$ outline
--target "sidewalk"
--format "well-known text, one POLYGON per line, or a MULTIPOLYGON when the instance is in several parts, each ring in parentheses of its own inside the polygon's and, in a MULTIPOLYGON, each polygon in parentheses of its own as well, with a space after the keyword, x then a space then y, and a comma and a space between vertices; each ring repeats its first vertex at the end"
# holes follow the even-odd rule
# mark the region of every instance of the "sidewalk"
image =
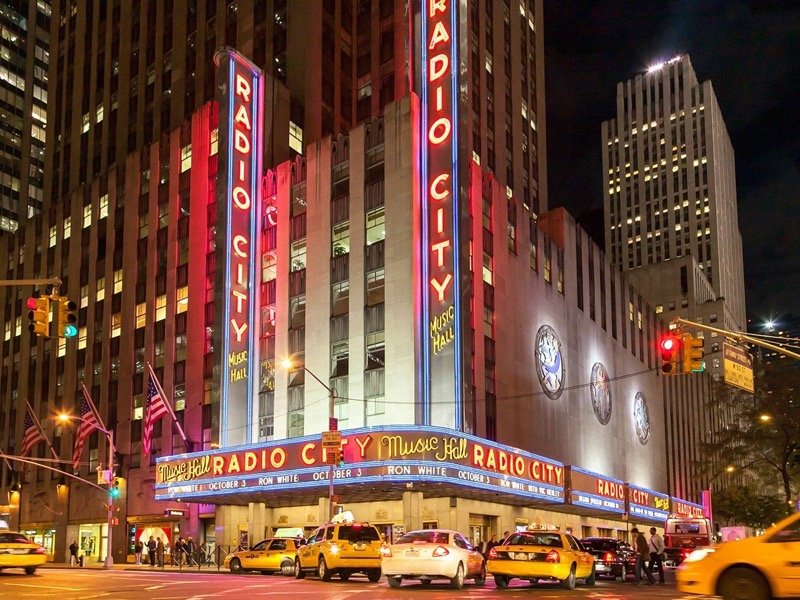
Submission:
MULTIPOLYGON (((218 570, 216 566, 204 566, 199 569, 196 567, 182 567, 166 565, 162 568, 158 567, 153 568, 148 565, 137 565, 134 563, 115 563, 112 568, 113 570, 124 571, 180 572, 185 573, 217 573, 230 574, 230 571, 222 569, 218 570)), ((71 570, 75 569, 92 570, 105 570, 102 562, 93 562, 82 567, 71 567, 67 562, 48 562, 38 567, 42 569, 67 569, 71 570)))

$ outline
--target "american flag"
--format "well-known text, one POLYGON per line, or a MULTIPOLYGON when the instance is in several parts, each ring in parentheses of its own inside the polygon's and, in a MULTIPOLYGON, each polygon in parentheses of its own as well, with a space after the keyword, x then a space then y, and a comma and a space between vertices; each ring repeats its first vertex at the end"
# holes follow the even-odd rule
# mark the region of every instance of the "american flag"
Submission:
POLYGON ((45 437, 37 425, 30 411, 30 407, 27 407, 25 412, 24 423, 24 431, 21 452, 21 456, 27 455, 34 446, 41 441, 45 441, 45 437))
POLYGON ((155 375, 150 369, 150 374, 147 395, 147 400, 143 436, 143 449, 145 454, 149 454, 151 449, 151 440, 152 430, 155 422, 169 411, 164 399, 155 383, 155 375))
POLYGON ((84 386, 79 411, 79 424, 75 439, 72 460, 74 470, 78 470, 83 447, 87 438, 94 430, 99 428, 99 424, 96 414, 92 408, 90 399, 87 391, 84 386))

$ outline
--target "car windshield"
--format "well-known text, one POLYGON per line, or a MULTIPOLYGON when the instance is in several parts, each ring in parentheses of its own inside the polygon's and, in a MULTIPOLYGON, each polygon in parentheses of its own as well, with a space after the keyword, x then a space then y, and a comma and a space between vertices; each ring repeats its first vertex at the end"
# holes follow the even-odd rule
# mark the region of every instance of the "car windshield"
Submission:
POLYGON ((685 535, 703 535, 707 533, 706 526, 704 521, 667 521, 666 533, 670 534, 685 535))
POLYGON ((17 533, 6 532, 4 533, 0 533, 0 543, 31 543, 24 535, 17 533))
POLYGON ((449 534, 445 532, 429 530, 425 531, 410 532, 403 535, 397 540, 396 544, 411 544, 417 542, 421 542, 439 544, 447 544, 449 541, 449 534))
POLYGON ((365 541, 378 541, 380 538, 377 529, 370 526, 352 525, 354 526, 340 526, 339 531, 339 539, 350 542, 365 541))
POLYGON ((529 533, 517 533, 510 536, 506 542, 506 545, 526 545, 543 546, 559 548, 563 547, 561 535, 556 533, 539 533, 535 534, 529 533))
POLYGON ((611 540, 593 539, 585 539, 580 541, 585 547, 591 550, 604 551, 608 551, 613 552, 617 550, 617 543, 611 540))

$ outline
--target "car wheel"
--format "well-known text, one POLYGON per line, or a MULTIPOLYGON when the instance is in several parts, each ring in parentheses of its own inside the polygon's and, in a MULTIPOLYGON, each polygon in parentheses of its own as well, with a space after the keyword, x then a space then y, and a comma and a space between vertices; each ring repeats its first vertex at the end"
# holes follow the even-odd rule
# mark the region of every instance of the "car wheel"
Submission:
POLYGON ((725 600, 768 600, 771 596, 771 592, 767 582, 761 573, 753 569, 742 567, 734 567, 724 572, 720 578, 717 588, 717 593, 725 600))
POLYGON ((506 576, 500 575, 495 575, 494 578, 495 584, 498 589, 505 589, 508 587, 510 578, 506 576))
POLYGON ((390 588, 399 588, 401 585, 402 581, 401 577, 397 576, 387 576, 387 582, 390 588))
POLYGON ((485 585, 486 579, 486 569, 484 564, 481 568, 479 575, 474 578, 474 582, 476 586, 481 586, 485 585))
POLYGON ((585 584, 588 586, 594 586, 596 582, 596 576, 595 567, 593 564, 592 567, 590 575, 585 580, 585 584))
POLYGON ((280 571, 282 575, 286 576, 290 576, 294 575, 294 562, 287 558, 281 565, 280 571))
POLYGON ((243 571, 240 560, 236 558, 235 558, 231 560, 230 565, 230 571, 233 573, 237 574, 242 572, 243 571))
POLYGON ((573 564, 570 569, 569 575, 561 582, 563 588, 569 590, 573 590, 576 585, 575 565, 573 564))
POLYGON ((450 580, 451 584, 451 588, 456 589, 462 589, 464 584, 464 568, 462 563, 459 563, 457 568, 456 575, 450 580))
POLYGON ((372 569, 367 572, 367 577, 370 582, 374 583, 379 581, 381 577, 381 570, 379 569, 372 569))
POLYGON ((318 574, 319 578, 323 581, 331 581, 332 574, 328 568, 325 560, 324 556, 320 556, 318 566, 318 574))
POLYGON ((626 582, 627 578, 627 570, 626 565, 622 565, 619 577, 618 576, 619 581, 624 582, 626 582))
POLYGON ((34 575, 36 570, 36 567, 27 567, 23 570, 25 571, 26 575, 34 575))
POLYGON ((295 558, 294 569, 294 575, 295 579, 302 579, 306 576, 302 570, 299 558, 295 558))

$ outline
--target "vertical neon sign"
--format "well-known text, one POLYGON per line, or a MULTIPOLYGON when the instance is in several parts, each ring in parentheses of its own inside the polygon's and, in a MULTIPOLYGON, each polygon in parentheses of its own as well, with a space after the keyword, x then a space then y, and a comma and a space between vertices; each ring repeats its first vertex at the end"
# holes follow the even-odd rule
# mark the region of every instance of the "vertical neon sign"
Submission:
POLYGON ((422 293, 423 311, 422 327, 426 327, 423 348, 424 383, 422 393, 422 423, 463 429, 463 407, 461 385, 461 319, 459 265, 457 103, 458 77, 457 44, 453 37, 457 29, 457 10, 452 0, 423 0, 421 19, 421 94, 422 98, 420 144, 422 155, 421 166, 422 236, 423 252, 422 279, 426 290, 422 293))
POLYGON ((220 447, 253 442, 254 387, 259 375, 254 371, 256 347, 257 282, 256 265, 259 256, 257 230, 261 193, 263 112, 263 79, 261 70, 235 51, 227 48, 218 51, 214 57, 224 83, 219 104, 219 120, 220 158, 217 179, 217 254, 220 259, 216 267, 216 297, 215 346, 218 350, 219 362, 215 374, 215 386, 220 395, 220 447))

